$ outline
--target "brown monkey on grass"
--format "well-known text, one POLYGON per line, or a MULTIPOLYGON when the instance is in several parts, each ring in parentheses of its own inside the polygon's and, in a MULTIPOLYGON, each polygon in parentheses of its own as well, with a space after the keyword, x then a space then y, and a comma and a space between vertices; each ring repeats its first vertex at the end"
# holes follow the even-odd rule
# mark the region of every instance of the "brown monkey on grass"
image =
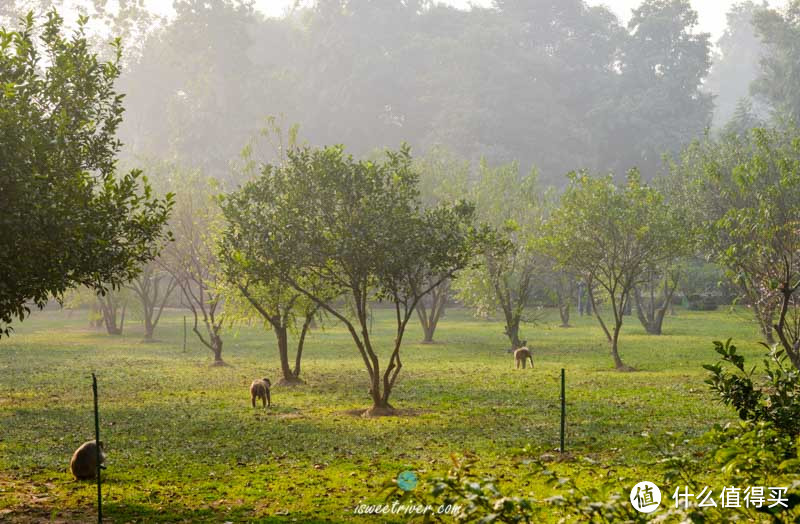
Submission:
POLYGON ((267 377, 262 379, 257 379, 252 382, 250 387, 251 401, 253 407, 255 407, 257 398, 262 400, 262 407, 271 406, 271 401, 270 392, 271 382, 267 377))
POLYGON ((522 347, 517 349, 514 353, 516 368, 519 369, 521 362, 523 370, 526 368, 527 360, 530 359, 532 369, 533 367, 533 363, 531 351, 526 347, 522 347))
MULTIPOLYGON (((79 480, 96 478, 97 464, 97 446, 94 440, 83 443, 74 453, 70 462, 70 469, 75 478, 79 480)), ((100 467, 104 469, 105 454, 103 452, 103 444, 101 440, 99 443, 100 457, 100 467)))

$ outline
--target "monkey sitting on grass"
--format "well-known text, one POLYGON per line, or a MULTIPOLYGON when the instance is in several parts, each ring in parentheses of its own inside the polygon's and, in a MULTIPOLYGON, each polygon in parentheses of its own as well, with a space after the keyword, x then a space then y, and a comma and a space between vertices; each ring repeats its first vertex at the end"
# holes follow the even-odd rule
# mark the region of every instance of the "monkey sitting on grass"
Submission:
MULTIPOLYGON (((97 464, 97 446, 94 440, 83 443, 74 453, 70 462, 70 469, 76 480, 92 479, 96 478, 97 464)), ((103 452, 103 444, 101 440, 99 444, 100 456, 100 467, 104 469, 105 454, 103 452)))
POLYGON ((526 368, 527 360, 530 359, 532 369, 533 367, 533 363, 531 351, 526 347, 521 347, 514 351, 514 356, 517 370, 519 368, 521 362, 523 370, 526 368))
POLYGON ((271 406, 270 390, 271 384, 270 380, 267 377, 262 379, 257 379, 252 382, 250 387, 251 401, 253 407, 256 407, 256 399, 261 399, 262 401, 263 407, 271 406))

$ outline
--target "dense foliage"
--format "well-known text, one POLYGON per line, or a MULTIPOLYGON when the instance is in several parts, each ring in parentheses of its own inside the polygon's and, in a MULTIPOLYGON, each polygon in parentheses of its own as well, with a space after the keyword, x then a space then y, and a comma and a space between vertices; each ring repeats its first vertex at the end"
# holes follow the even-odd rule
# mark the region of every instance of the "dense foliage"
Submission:
POLYGON ((798 307, 798 289, 800 285, 800 211, 795 198, 800 190, 800 133, 795 126, 768 129, 757 128, 745 135, 733 134, 696 143, 685 151, 679 162, 674 163, 670 175, 683 186, 683 198, 687 203, 687 218, 699 225, 703 235, 702 243, 706 252, 726 270, 728 278, 735 284, 743 301, 751 307, 768 343, 778 342, 795 367, 800 367, 800 311, 798 307))
MULTIPOLYGON (((518 161, 525 171, 537 165, 544 183, 562 183, 561 174, 573 169, 621 170, 637 164, 648 174, 659 164, 662 152, 676 152, 709 125, 713 108, 710 95, 702 90, 702 80, 710 67, 709 35, 697 31, 697 18, 688 1, 645 0, 627 28, 609 9, 578 0, 504 1, 466 12, 444 4, 420 1, 366 1, 320 0, 297 8, 286 17, 266 19, 247 2, 186 0, 175 3, 175 16, 150 32, 122 80, 130 113, 122 134, 132 154, 175 157, 204 169, 219 179, 229 178, 228 164, 265 115, 284 114, 290 122, 300 122, 311 145, 343 143, 358 156, 409 140, 415 151, 424 152, 439 144, 474 162, 485 156, 493 165, 518 161), (197 41, 208 43, 197 53, 197 41)), ((138 21, 129 2, 128 20, 138 21)))
POLYGON ((733 407, 742 420, 758 422, 763 421, 771 423, 776 430, 791 436, 800 435, 800 372, 791 365, 782 350, 772 349, 764 362, 764 370, 758 373, 764 375, 763 384, 753 378, 757 375, 755 366, 749 370, 745 369, 745 358, 736 352, 736 347, 729 338, 726 342, 714 341, 715 351, 722 357, 722 361, 733 367, 733 371, 729 372, 719 364, 703 366, 711 372, 711 377, 707 380, 712 390, 718 394, 721 401, 733 407))
POLYGON ((71 38, 63 35, 61 19, 53 10, 40 28, 30 14, 17 31, 0 29, 0 223, 4 242, 0 254, 0 334, 8 334, 11 321, 27 316, 30 302, 42 308, 51 297, 60 298, 66 290, 82 284, 99 290, 118 286, 137 274, 140 265, 156 256, 172 200, 155 198, 139 171, 116 175, 116 157, 121 145, 115 135, 123 115, 122 97, 113 86, 119 75, 120 42, 115 42, 116 58, 102 63, 91 50, 84 33, 86 19, 82 19, 78 30, 71 38))

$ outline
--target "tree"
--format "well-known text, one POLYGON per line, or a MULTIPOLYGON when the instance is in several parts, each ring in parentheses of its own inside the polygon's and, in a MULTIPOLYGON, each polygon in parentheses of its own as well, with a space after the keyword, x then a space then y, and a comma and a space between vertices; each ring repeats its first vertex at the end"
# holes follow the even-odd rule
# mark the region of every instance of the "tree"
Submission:
POLYGON ((170 226, 174 234, 174 241, 167 244, 160 260, 162 267, 172 275, 181 291, 193 316, 193 331, 201 342, 213 353, 215 366, 226 365, 222 357, 223 342, 221 334, 225 319, 223 308, 222 274, 217 254, 217 242, 222 227, 223 217, 217 201, 216 183, 198 173, 185 173, 177 170, 173 173, 175 183, 180 189, 170 226))
POLYGON ((509 339, 513 351, 522 345, 520 329, 522 321, 531 319, 525 311, 537 288, 539 275, 542 271, 544 259, 536 244, 544 217, 544 213, 535 172, 521 177, 517 164, 511 164, 493 168, 483 162, 480 167, 479 180, 472 193, 476 206, 477 218, 493 227, 493 233, 485 237, 486 243, 481 250, 480 263, 461 272, 456 286, 458 299, 477 310, 479 314, 488 315, 501 310, 505 324, 505 334, 509 339))
POLYGON ((739 288, 753 310, 765 337, 770 344, 778 342, 794 366, 800 368, 800 302, 797 291, 800 283, 800 209, 797 205, 797 195, 800 190, 800 132, 797 128, 781 129, 759 129, 746 136, 730 135, 693 146, 684 155, 681 164, 675 168, 692 177, 695 203, 703 202, 705 206, 697 218, 706 234, 703 243, 739 288))
POLYGON ((561 204, 550 217, 548 237, 544 241, 545 248, 563 267, 574 271, 586 280, 589 297, 599 323, 611 347, 611 352, 616 370, 625 371, 633 369, 624 364, 619 354, 618 344, 625 311, 635 287, 645 281, 648 268, 660 265, 680 254, 684 238, 681 232, 682 222, 675 212, 667 206, 660 192, 642 183, 638 171, 630 170, 626 185, 619 187, 614 184, 612 176, 594 178, 585 173, 570 173, 570 183, 562 198, 561 204), (610 321, 604 320, 593 288, 595 284, 602 290, 611 310, 610 321))
POLYGON ((140 274, 125 286, 134 292, 141 304, 145 331, 144 340, 148 342, 153 341, 154 332, 165 306, 178 285, 178 281, 155 260, 145 265, 140 274))
POLYGON ((759 9, 753 16, 753 25, 765 48, 760 61, 760 74, 751 87, 751 92, 756 98, 765 102, 780 115, 787 116, 796 124, 800 124, 800 47, 797 43, 800 39, 800 0, 790 0, 784 10, 772 9, 759 9))
POLYGON ((702 135, 711 122, 713 107, 713 96, 703 90, 703 81, 711 65, 709 34, 694 32, 698 19, 688 0, 645 0, 633 11, 628 27, 630 35, 623 46, 620 64, 621 71, 616 97, 610 99, 612 103, 608 117, 612 125, 604 134, 610 138, 605 150, 614 158, 609 167, 619 173, 629 166, 638 166, 646 173, 656 173, 661 164, 662 154, 677 153, 693 139, 702 135))
POLYGON ((170 211, 171 195, 163 199, 154 198, 141 172, 135 170, 121 176, 116 175, 116 155, 121 145, 114 135, 122 117, 122 97, 114 89, 121 49, 119 41, 115 41, 116 58, 103 63, 91 52, 83 33, 87 20, 81 17, 78 30, 70 39, 62 36, 62 18, 52 10, 37 37, 34 18, 30 14, 17 32, 0 29, 0 151, 0 228, 3 232, 4 247, 0 251, 0 335, 8 335, 13 319, 22 320, 30 311, 29 302, 41 308, 51 298, 60 299, 66 290, 83 284, 102 293, 109 288, 116 288, 136 275, 140 266, 157 256, 158 241, 167 235, 163 227, 170 211))
POLYGON ((405 329, 420 299, 467 264, 470 255, 468 226, 473 210, 466 204, 425 210, 420 209, 418 183, 408 148, 387 152, 384 160, 356 161, 338 146, 319 149, 304 147, 289 151, 284 165, 264 165, 261 176, 230 196, 230 207, 238 208, 247 221, 232 220, 226 234, 226 242, 236 249, 236 255, 268 269, 284 284, 299 292, 344 324, 351 335, 367 370, 373 404, 366 415, 384 415, 394 413, 388 398, 402 368, 401 349, 405 329), (368 302, 376 298, 392 303, 395 311, 395 336, 387 366, 381 371, 379 356, 369 331, 368 302), (330 295, 346 295, 347 300, 332 302, 327 300, 330 295))
POLYGON ((565 328, 570 327, 570 315, 571 303, 577 292, 577 280, 574 274, 559 267, 556 261, 549 257, 545 263, 545 270, 543 275, 545 292, 548 297, 550 304, 555 303, 558 310, 561 322, 560 327, 565 328))
MULTIPOLYGON (((150 156, 175 158, 183 165, 198 169, 221 181, 225 181, 230 173, 228 164, 249 136, 258 129, 259 119, 264 115, 278 113, 280 106, 272 100, 283 102, 284 107, 292 107, 291 101, 276 92, 287 83, 283 69, 274 63, 275 56, 287 52, 286 42, 275 42, 275 47, 264 46, 254 49, 254 39, 273 37, 276 41, 281 36, 272 22, 266 21, 254 10, 252 2, 233 0, 180 0, 174 2, 175 16, 166 24, 147 33, 136 61, 128 66, 120 81, 131 95, 124 101, 129 117, 120 130, 126 142, 126 153, 133 157, 150 156), (198 42, 202 43, 203 51, 198 53, 198 42)), ((136 34, 144 29, 135 10, 128 10, 128 17, 116 23, 125 30, 133 22, 136 34)))
POLYGON ((110 290, 102 294, 97 294, 97 304, 102 316, 103 323, 109 335, 122 335, 128 302, 128 298, 125 294, 123 290, 110 290))

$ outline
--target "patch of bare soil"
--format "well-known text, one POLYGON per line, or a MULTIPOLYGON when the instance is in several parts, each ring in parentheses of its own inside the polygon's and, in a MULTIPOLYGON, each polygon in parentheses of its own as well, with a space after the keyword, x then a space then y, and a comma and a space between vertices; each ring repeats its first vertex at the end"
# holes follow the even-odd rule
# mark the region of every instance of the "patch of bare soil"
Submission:
POLYGON ((368 418, 384 416, 401 417, 415 417, 431 411, 413 408, 398 408, 384 409, 376 411, 372 408, 368 409, 355 409, 343 411, 338 413, 350 416, 368 418))

